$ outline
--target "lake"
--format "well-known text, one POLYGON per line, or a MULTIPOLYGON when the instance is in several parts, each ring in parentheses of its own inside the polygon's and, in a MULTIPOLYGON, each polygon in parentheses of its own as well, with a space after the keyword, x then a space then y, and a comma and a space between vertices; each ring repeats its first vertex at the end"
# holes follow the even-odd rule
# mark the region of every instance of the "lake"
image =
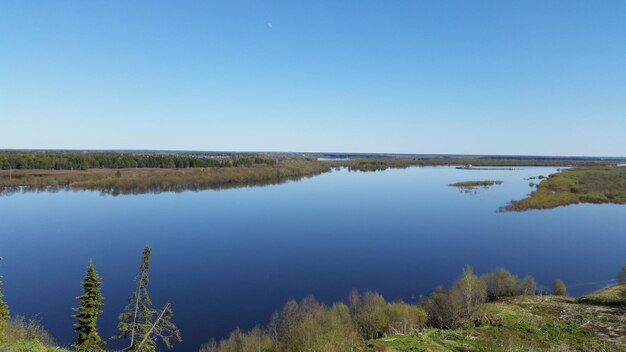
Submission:
MULTIPOLYGON (((480 273, 504 266, 517 275, 533 274, 539 283, 548 286, 554 278, 563 278, 573 296, 588 293, 609 283, 626 259, 626 207, 614 205, 577 205, 550 210, 509 213, 496 212, 499 207, 530 192, 529 177, 555 173, 557 168, 521 168, 517 170, 458 170, 452 167, 418 167, 377 172, 349 172, 345 169, 279 185, 212 191, 134 195, 113 197, 90 191, 16 194, 0 198, 0 271, 4 276, 5 295, 13 314, 37 315, 61 345, 69 345, 74 339, 72 314, 88 262, 91 258, 103 280, 104 312, 98 323, 103 338, 116 334, 116 318, 129 297, 144 245, 153 246, 150 292, 156 307, 171 301, 184 342, 174 347, 175 351, 192 351, 212 337, 220 338, 236 327, 247 328, 266 323, 271 314, 291 298, 299 299, 310 294, 327 303, 345 298, 351 288, 376 290, 389 299, 416 300, 439 284, 450 284, 467 263, 480 273), (467 193, 446 185, 467 180, 504 180, 504 184, 467 193)), ((124 345, 117 342, 109 342, 110 348, 124 345)))

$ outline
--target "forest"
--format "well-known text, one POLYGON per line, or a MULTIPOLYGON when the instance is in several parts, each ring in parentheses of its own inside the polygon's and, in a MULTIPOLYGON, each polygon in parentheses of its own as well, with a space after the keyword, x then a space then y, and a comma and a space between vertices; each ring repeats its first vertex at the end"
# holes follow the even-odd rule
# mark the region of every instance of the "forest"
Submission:
POLYGON ((0 153, 0 169, 7 170, 11 169, 18 170, 34 169, 45 170, 83 170, 109 168, 115 169, 124 168, 184 168, 229 167, 260 165, 276 165, 276 159, 261 155, 195 156, 180 154, 133 153, 65 152, 34 151, 30 152, 11 152, 5 151, 0 153))

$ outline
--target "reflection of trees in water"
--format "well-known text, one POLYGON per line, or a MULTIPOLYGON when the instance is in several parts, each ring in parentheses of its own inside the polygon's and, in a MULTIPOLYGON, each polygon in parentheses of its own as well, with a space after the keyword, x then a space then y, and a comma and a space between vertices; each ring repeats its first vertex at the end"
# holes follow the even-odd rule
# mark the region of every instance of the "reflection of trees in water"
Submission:
POLYGON ((19 193, 35 193, 44 192, 53 193, 61 191, 98 191, 103 195, 110 195, 114 196, 123 195, 156 194, 169 192, 180 193, 187 191, 220 190, 248 187, 261 187, 286 183, 290 181, 298 181, 304 178, 311 178, 323 172, 313 174, 296 176, 283 176, 271 179, 236 181, 208 181, 170 182, 166 181, 162 182, 154 182, 143 184, 136 184, 90 185, 69 185, 57 186, 43 185, 13 186, 0 188, 0 196, 7 196, 19 193))

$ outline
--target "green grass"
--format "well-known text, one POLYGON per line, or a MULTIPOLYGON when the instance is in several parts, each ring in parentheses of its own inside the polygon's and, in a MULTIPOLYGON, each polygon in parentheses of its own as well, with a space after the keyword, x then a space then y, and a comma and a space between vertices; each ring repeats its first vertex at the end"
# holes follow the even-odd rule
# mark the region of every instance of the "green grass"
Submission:
POLYGON ((590 295, 584 296, 578 299, 578 303, 601 305, 617 307, 626 307, 626 284, 619 284, 590 295))
POLYGON ((507 298, 497 302, 484 304, 481 312, 482 318, 474 322, 469 322, 455 329, 445 330, 429 328, 415 335, 393 336, 368 342, 368 351, 387 352, 432 351, 626 351, 626 309, 614 305, 618 302, 626 303, 626 296, 620 296, 626 285, 613 287, 580 299, 555 296, 523 296, 507 298), (611 306, 603 305, 608 301, 611 306))
POLYGON ((0 352, 62 352, 70 352, 68 350, 61 348, 46 346, 35 340, 30 341, 20 341, 8 343, 0 343, 0 352))
POLYGON ((502 209, 509 211, 522 211, 534 209, 546 209, 573 204, 586 203, 600 204, 607 203, 622 204, 626 203, 626 167, 608 166, 596 166, 594 167, 580 167, 564 171, 550 176, 539 184, 538 188, 525 199, 514 201, 502 209))

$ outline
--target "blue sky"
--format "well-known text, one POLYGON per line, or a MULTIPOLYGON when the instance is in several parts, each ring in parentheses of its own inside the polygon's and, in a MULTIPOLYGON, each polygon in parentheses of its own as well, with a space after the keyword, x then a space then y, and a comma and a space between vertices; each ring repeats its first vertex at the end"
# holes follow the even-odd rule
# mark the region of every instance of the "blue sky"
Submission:
POLYGON ((279 1, 33 1, 0 1, 0 148, 146 149, 256 151, 316 151, 626 156, 626 1, 391 1, 343 0, 279 1))

